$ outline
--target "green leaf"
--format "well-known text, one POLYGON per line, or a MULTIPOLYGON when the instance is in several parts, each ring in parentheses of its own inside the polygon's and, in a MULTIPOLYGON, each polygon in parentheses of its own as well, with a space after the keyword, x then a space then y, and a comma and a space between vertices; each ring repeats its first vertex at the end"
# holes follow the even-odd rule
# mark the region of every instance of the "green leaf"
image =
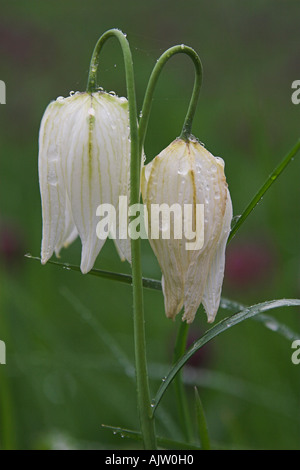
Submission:
MULTIPOLYGON (((299 334, 293 331, 283 324, 279 322, 269 315, 259 315, 253 319, 260 322, 266 327, 290 340, 299 339, 299 334)), ((113 281, 124 283, 128 285, 132 285, 132 278, 130 274, 117 273, 93 268, 88 274, 113 281)), ((227 299, 223 297, 221 299, 220 307, 235 313, 246 308, 248 307, 238 302, 227 299)), ((161 281, 148 278, 143 278, 143 287, 146 288, 158 291, 162 291, 161 281)), ((77 272, 81 272, 79 266, 67 263, 63 263, 50 260, 47 263, 66 270, 72 270, 77 272)), ((26 254, 25 257, 37 261, 41 261, 40 257, 35 257, 30 254, 26 254)))
MULTIPOLYGON (((157 437, 157 443, 159 448, 163 449, 186 450, 201 450, 200 446, 196 446, 182 442, 180 442, 166 438, 162 437, 157 437)), ((122 428, 120 427, 116 427, 102 424, 102 427, 112 430, 114 435, 119 435, 123 438, 128 438, 133 440, 142 442, 142 437, 140 432, 122 428)))
POLYGON ((194 391, 195 389, 195 394, 196 414, 197 426, 199 434, 200 441, 202 445, 203 450, 210 450, 211 448, 206 419, 204 409, 197 389, 195 386, 194 391))
POLYGON ((282 307, 295 306, 300 306, 300 300, 296 299, 282 299, 276 300, 268 301, 251 306, 229 317, 222 320, 210 329, 198 340, 192 345, 189 349, 176 363, 172 368, 161 385, 153 402, 152 413, 153 415, 161 399, 168 387, 176 375, 190 358, 203 346, 221 333, 225 332, 225 331, 247 319, 269 310, 282 307))

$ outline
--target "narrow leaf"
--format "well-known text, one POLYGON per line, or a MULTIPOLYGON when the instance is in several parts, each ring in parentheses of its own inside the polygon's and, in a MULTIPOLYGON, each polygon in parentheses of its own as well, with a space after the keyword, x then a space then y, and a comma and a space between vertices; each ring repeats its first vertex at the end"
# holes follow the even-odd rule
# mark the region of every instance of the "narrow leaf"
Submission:
POLYGON ((249 318, 251 318, 263 312, 276 308, 292 306, 300 306, 300 300, 296 299, 281 299, 277 300, 268 301, 251 306, 229 317, 222 320, 210 329, 198 340, 190 348, 177 362, 171 369, 158 391, 154 401, 153 402, 152 414, 154 414, 157 407, 162 397, 170 384, 176 375, 190 358, 203 346, 221 333, 249 318))
MULTIPOLYGON (((180 442, 166 438, 162 437, 157 437, 157 441, 158 447, 163 449, 186 450, 201 450, 200 446, 196 446, 182 442, 180 442)), ((140 432, 122 428, 120 427, 116 427, 102 424, 102 427, 112 430, 113 434, 119 435, 123 438, 128 438, 133 440, 142 442, 142 436, 140 432)))
MULTIPOLYGON (((269 315, 260 315, 253 318, 263 324, 268 328, 280 334, 290 340, 298 339, 300 335, 294 332, 285 325, 279 322, 269 315)), ((132 285, 132 277, 128 274, 119 273, 96 269, 91 269, 88 274, 129 285, 132 285)), ((221 299, 220 307, 235 313, 248 307, 238 302, 227 299, 223 297, 221 299)), ((146 288, 158 291, 162 291, 161 281, 149 278, 143 278, 143 287, 146 288)), ((79 266, 66 263, 62 263, 50 260, 47 263, 66 270, 72 270, 77 272, 81 272, 79 266)), ((30 254, 26 254, 25 257, 37 261, 41 261, 40 257, 35 257, 30 254)))
POLYGON ((200 442, 202 445, 203 450, 210 450, 211 448, 206 419, 204 409, 197 389, 195 386, 194 391, 195 389, 195 394, 196 414, 197 426, 199 434, 200 442))

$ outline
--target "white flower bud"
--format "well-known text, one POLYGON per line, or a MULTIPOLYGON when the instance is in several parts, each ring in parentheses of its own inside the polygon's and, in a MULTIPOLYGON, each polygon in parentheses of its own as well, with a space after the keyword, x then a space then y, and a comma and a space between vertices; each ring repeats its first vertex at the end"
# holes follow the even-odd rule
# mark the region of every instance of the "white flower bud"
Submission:
MULTIPOLYGON (((106 240, 97 238, 96 229, 97 221, 96 210, 99 205, 107 203, 113 205, 118 213, 119 196, 129 196, 130 142, 128 138, 129 117, 127 100, 102 92, 90 93, 77 93, 65 99, 61 98, 49 104, 42 119, 39 137, 39 175, 43 221, 43 233, 41 253, 42 263, 47 263, 54 251, 58 257, 61 248, 72 242, 79 234, 82 244, 81 270, 84 274, 92 268, 96 258, 106 240)), ((130 240, 116 240, 115 242, 121 257, 130 261, 130 240)))
POLYGON ((142 190, 143 200, 148 210, 148 238, 160 265, 163 274, 162 283, 167 317, 174 318, 184 306, 183 320, 191 323, 201 302, 203 303, 209 322, 213 322, 219 306, 224 273, 226 243, 229 235, 232 216, 232 205, 224 173, 224 163, 222 159, 215 157, 206 150, 199 142, 194 139, 187 142, 181 139, 176 139, 147 165, 142 170, 142 190), (199 249, 187 249, 185 237, 179 238, 171 231, 171 235, 167 240, 162 236, 156 239, 151 238, 151 207, 154 204, 180 205, 182 217, 184 213, 184 205, 191 204, 195 215, 197 205, 204 205, 203 224, 204 237, 199 249))

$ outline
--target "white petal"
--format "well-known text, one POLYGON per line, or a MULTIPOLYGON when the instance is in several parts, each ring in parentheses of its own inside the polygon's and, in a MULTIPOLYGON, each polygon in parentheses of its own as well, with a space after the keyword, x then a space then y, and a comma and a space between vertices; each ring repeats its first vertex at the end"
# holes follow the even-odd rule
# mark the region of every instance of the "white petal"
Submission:
POLYGON ((203 298, 202 301, 208 318, 208 322, 213 322, 217 313, 219 306, 224 275, 225 261, 225 252, 227 241, 230 231, 232 216, 232 204, 229 191, 227 189, 227 196, 225 213, 224 215, 222 231, 214 253, 211 260, 203 298))
POLYGON ((78 234, 78 232, 75 226, 72 215, 70 202, 67 194, 66 194, 65 217, 64 230, 61 235, 59 242, 57 243, 55 247, 55 251, 56 257, 59 257, 60 251, 62 247, 66 248, 77 238, 78 234))
POLYGON ((63 108, 63 104, 56 101, 51 103, 47 108, 42 119, 39 135, 39 179, 42 204, 43 230, 41 253, 41 257, 43 265, 52 255, 55 247, 59 241, 64 230, 65 196, 65 192, 61 167, 60 139, 63 108))
MULTIPOLYGON (((158 260, 163 274, 163 287, 166 315, 172 318, 177 314, 184 304, 184 311, 183 320, 191 323, 205 294, 207 284, 210 285, 208 278, 218 243, 224 244, 221 239, 227 229, 227 222, 223 224, 226 205, 227 187, 224 171, 224 166, 221 160, 216 158, 211 154, 197 141, 186 142, 178 138, 164 150, 149 164, 145 168, 142 174, 142 193, 144 202, 147 206, 148 212, 149 225, 148 229, 149 241, 158 260), (151 204, 164 204, 170 205, 179 204, 183 211, 184 204, 191 204, 194 211, 197 204, 204 205, 204 243, 201 249, 187 250, 184 235, 179 241, 172 232, 170 239, 154 239, 151 230, 155 222, 149 216, 151 209, 151 204)), ((232 220, 227 208, 225 221, 232 220)), ((165 230, 161 226, 161 233, 165 230)))
POLYGON ((74 221, 82 242, 81 270, 84 274, 91 269, 106 239, 98 239, 96 232, 96 227, 99 220, 96 215, 96 209, 101 204, 112 204, 115 209, 118 205, 118 199, 121 192, 128 193, 129 169, 129 143, 127 138, 128 126, 128 108, 118 102, 119 98, 101 93, 91 95, 85 94, 73 97, 73 108, 69 113, 68 119, 64 126, 65 148, 67 158, 65 170, 67 189, 71 204, 74 221))
POLYGON ((193 200, 193 188, 190 163, 185 157, 185 146, 181 144, 181 141, 174 141, 171 145, 160 154, 149 164, 143 169, 142 176, 142 188, 143 200, 147 207, 149 224, 148 231, 148 235, 149 241, 160 265, 163 275, 163 288, 165 303, 165 309, 167 317, 174 318, 179 312, 183 303, 185 274, 193 258, 193 252, 185 250, 185 238, 175 239, 172 218, 170 225, 165 225, 163 221, 154 219, 151 209, 153 204, 159 205, 166 204, 170 207, 175 204, 180 210, 182 224, 183 226, 183 205, 193 200), (159 227, 158 235, 160 237, 155 240, 153 231, 154 225, 159 227), (167 235, 168 228, 170 231, 170 237, 165 239, 161 238, 167 235))
POLYGON ((185 281, 184 304, 184 314, 181 320, 185 320, 189 323, 192 323, 203 298, 209 267, 210 255, 210 251, 205 251, 191 264, 187 273, 185 281))

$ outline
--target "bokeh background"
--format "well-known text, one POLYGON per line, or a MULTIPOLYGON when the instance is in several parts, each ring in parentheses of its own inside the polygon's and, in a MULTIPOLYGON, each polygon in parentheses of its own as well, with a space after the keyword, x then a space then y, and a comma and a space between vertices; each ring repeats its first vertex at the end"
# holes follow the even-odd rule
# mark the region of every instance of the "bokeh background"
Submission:
MULTIPOLYGON (((25 258, 23 254, 39 255, 42 225, 37 171, 38 133, 40 121, 47 104, 58 96, 85 89, 91 52, 99 36, 109 28, 118 27, 127 33, 134 59, 138 104, 140 108, 149 75, 159 55, 170 46, 184 43, 196 49, 203 62, 204 80, 193 131, 212 153, 224 159, 235 215, 239 215, 268 175, 299 138, 300 105, 291 104, 292 82, 300 78, 299 0, 208 1, 198 0, 107 1, 95 0, 78 1, 0 0, 0 77, 7 85, 7 104, 0 106, 0 337, 7 345, 7 365, 0 365, 0 447, 13 449, 78 448, 120 449, 138 446, 104 428, 102 424, 138 429, 133 369, 132 296, 130 287, 55 267, 25 258)), ((300 448, 300 367, 291 362, 291 343, 270 328, 249 320, 220 336, 200 352, 184 370, 193 413, 193 384, 197 384, 206 413, 211 439, 221 447, 269 449, 300 448)), ((223 295, 248 305, 276 298, 295 298, 300 296, 299 265, 299 180, 300 160, 298 155, 259 204, 229 245, 223 295)), ((193 83, 193 67, 186 57, 175 56, 163 71, 156 91, 145 148, 148 161, 180 134, 193 83)), ((153 395, 171 363, 174 340, 180 319, 173 323, 164 317, 162 293, 145 290, 146 329, 151 388, 153 395)), ((126 94, 122 57, 117 42, 111 39, 102 51, 99 82, 107 91, 114 90, 121 96, 126 94)), ((158 414, 157 427, 159 435, 183 440, 171 387, 163 398, 158 414)), ((129 274, 131 268, 119 260, 112 242, 108 241, 97 260, 96 267, 129 274)), ((157 262, 146 240, 143 244, 143 270, 145 276, 161 279, 157 262)), ((274 317, 300 333, 300 309, 288 308, 273 312, 274 317)), ((191 342, 208 329, 202 306, 191 328, 191 342)), ((81 247, 78 239, 69 249, 62 252, 62 261, 79 264, 81 247)), ((220 309, 218 319, 229 314, 220 309)))

